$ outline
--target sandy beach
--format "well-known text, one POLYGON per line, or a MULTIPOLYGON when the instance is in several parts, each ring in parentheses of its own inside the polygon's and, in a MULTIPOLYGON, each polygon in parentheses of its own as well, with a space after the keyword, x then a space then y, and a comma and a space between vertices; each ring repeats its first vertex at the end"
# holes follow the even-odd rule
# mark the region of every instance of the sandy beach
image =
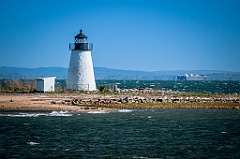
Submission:
POLYGON ((196 97, 194 98, 190 97, 182 98, 170 98, 166 99, 158 97, 148 97, 124 95, 112 95, 88 94, 40 94, 36 93, 32 94, 26 94, 16 93, 14 94, 8 93, 4 94, 0 94, 0 110, 57 110, 82 112, 106 110, 119 109, 150 108, 201 108, 224 109, 234 109, 239 110, 240 108, 239 98, 234 98, 230 97, 226 98, 203 98, 196 97))
POLYGON ((106 108, 101 108, 85 106, 81 106, 71 105, 71 101, 77 96, 58 95, 54 94, 6 94, 0 94, 0 110, 61 110, 66 111, 66 110, 70 111, 85 112, 90 111, 94 109, 95 111, 99 110, 108 109, 106 108))

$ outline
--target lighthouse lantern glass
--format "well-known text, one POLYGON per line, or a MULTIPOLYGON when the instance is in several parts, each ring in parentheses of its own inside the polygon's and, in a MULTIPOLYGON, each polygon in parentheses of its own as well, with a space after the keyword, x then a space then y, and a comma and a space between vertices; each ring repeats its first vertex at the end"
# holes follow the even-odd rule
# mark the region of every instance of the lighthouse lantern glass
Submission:
POLYGON ((75 38, 75 43, 87 43, 87 38, 75 38))

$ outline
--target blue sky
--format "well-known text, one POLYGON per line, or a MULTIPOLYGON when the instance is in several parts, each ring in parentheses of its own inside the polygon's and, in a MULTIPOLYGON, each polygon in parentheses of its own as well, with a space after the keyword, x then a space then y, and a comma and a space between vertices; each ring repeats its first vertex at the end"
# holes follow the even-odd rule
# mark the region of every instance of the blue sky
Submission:
POLYGON ((53 66, 68 67, 70 56, 70 52, 68 48, 69 43, 74 42, 74 36, 78 34, 80 29, 88 36, 88 40, 94 44, 94 49, 92 53, 94 66, 131 70, 157 71, 162 70, 198 70, 202 69, 217 70, 240 71, 240 0, 63 0, 0 0, 0 66, 33 67, 46 67, 53 66))

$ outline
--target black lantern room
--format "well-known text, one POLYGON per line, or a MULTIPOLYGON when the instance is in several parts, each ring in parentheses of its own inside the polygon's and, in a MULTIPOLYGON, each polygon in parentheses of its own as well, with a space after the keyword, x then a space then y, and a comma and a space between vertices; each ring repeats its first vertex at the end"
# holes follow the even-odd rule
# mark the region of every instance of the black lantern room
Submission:
POLYGON ((69 45, 69 49, 73 51, 74 50, 79 50, 88 51, 92 50, 93 46, 93 45, 91 42, 90 45, 87 41, 87 37, 88 38, 85 34, 82 33, 82 29, 81 29, 79 34, 74 37, 75 38, 75 42, 76 43, 72 44, 69 45))

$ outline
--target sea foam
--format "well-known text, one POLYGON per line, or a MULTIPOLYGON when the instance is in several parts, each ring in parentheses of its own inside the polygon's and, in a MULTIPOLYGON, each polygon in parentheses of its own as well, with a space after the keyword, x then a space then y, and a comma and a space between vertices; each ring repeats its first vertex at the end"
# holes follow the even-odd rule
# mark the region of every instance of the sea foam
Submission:
POLYGON ((118 112, 132 112, 134 110, 128 109, 122 109, 118 110, 118 112))
POLYGON ((0 117, 32 117, 47 116, 70 116, 74 115, 72 114, 67 111, 53 111, 49 113, 23 113, 21 112, 17 114, 13 113, 14 114, 0 114, 0 117))
POLYGON ((102 110, 104 111, 91 111, 87 113, 94 114, 105 114, 110 112, 108 111, 102 110))

